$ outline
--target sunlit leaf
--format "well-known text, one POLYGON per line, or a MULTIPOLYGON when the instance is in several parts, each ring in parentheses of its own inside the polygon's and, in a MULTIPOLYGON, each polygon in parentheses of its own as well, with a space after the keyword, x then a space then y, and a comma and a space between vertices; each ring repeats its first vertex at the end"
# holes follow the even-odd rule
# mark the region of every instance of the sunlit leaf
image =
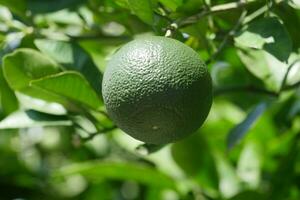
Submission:
POLYGON ((282 86, 284 78, 288 72, 288 75, 285 84, 287 85, 291 85, 299 81, 300 81, 300 73, 299 75, 300 67, 300 53, 291 53, 287 61, 288 62, 282 62, 277 59, 269 53, 263 50, 256 50, 248 48, 246 49, 239 49, 238 53, 242 61, 245 65, 248 70, 255 76, 264 82, 267 88, 271 89, 269 90, 279 91, 282 86))
POLYGON ((261 177, 262 157, 263 157, 262 152, 262 148, 258 142, 250 141, 244 147, 242 151, 239 159, 237 168, 237 172, 242 181, 247 184, 248 187, 252 189, 257 189, 259 186, 261 177))
POLYGON ((30 82, 30 85, 38 88, 48 92, 71 100, 75 102, 81 103, 91 107, 95 109, 99 108, 101 106, 101 102, 98 96, 94 90, 93 90, 89 84, 80 73, 72 71, 62 72, 57 74, 44 77, 43 78, 34 80, 30 82))
MULTIPOLYGON (((12 14, 9 9, 3 6, 0 6, 0 21, 7 22, 12 20, 13 18, 12 14)), ((0 1, 1 3, 1 0, 0 1)))
POLYGON ((54 62, 47 57, 38 52, 34 50, 28 49, 19 49, 8 55, 3 58, 3 63, 4 75, 7 81, 11 88, 18 91, 26 90, 31 80, 38 79, 48 75, 57 73, 60 71, 60 67, 54 62))
POLYGON ((70 109, 75 109, 74 105, 71 105, 69 101, 56 95, 40 89, 32 87, 29 83, 33 80, 39 79, 43 77, 48 75, 55 74, 61 71, 60 66, 56 63, 47 57, 40 53, 34 50, 30 49, 19 49, 11 53, 6 55, 3 59, 3 66, 4 76, 10 87, 14 90, 33 97, 38 98, 45 100, 49 102, 56 102, 62 104, 70 109))
POLYGON ((38 39, 40 40, 35 40, 35 43, 40 50, 51 57, 53 59, 64 66, 70 70, 75 70, 82 73, 89 82, 97 92, 99 94, 101 94, 101 89, 102 75, 95 65, 92 60, 86 52, 78 45, 76 43, 59 41, 42 39, 38 39))
POLYGON ((234 168, 231 163, 227 160, 223 154, 219 152, 215 152, 214 155, 215 155, 216 165, 219 176, 220 181, 219 182, 219 190, 224 198, 229 198, 237 194, 241 189, 240 180, 237 175, 234 168))
POLYGON ((291 6, 296 9, 300 9, 300 0, 289 0, 288 2, 290 6, 291 6))

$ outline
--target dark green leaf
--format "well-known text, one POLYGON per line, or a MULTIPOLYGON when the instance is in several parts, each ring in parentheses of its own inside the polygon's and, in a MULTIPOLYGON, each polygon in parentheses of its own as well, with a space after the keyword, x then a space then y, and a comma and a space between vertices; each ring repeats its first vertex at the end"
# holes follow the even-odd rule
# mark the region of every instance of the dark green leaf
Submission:
POLYGON ((23 17, 25 16, 26 8, 26 1, 24 0, 0 0, 0 4, 5 6, 7 7, 13 12, 18 15, 23 17))
POLYGON ((28 0, 28 4, 29 10, 30 10, 34 13, 43 13, 52 12, 67 8, 73 8, 84 2, 84 0, 54 0, 56 1, 48 0, 42 0, 44 1, 36 0, 28 0))
POLYGON ((290 37, 287 31, 283 25, 278 19, 279 18, 272 17, 268 18, 264 18, 260 20, 255 21, 247 26, 235 37, 235 41, 238 46, 247 47, 258 49, 263 49, 281 61, 287 61, 292 51, 292 42, 290 37))
POLYGON ((227 139, 227 143, 228 149, 229 149, 233 148, 235 144, 236 144, 244 137, 247 132, 256 121, 263 113, 266 109, 267 108, 267 104, 265 103, 261 103, 255 107, 242 122, 232 129, 229 133, 227 139))

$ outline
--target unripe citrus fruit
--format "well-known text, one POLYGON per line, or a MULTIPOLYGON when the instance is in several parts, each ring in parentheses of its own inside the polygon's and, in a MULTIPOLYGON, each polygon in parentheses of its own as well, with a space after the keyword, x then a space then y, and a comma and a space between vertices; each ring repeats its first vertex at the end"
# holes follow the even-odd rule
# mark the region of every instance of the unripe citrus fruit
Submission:
POLYGON ((164 37, 156 36, 148 36, 130 42, 118 50, 112 57, 108 64, 104 74, 102 90, 104 100, 108 113, 112 119, 124 132, 137 139, 150 144, 162 144, 176 141, 190 134, 200 127, 206 118, 210 109, 212 101, 212 85, 210 76, 205 65, 199 58, 198 54, 188 46, 176 40, 164 37))

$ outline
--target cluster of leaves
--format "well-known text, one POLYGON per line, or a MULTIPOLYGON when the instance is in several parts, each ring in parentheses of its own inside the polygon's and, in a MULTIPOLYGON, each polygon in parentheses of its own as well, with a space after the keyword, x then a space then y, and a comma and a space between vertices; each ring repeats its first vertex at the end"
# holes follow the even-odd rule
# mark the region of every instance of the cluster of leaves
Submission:
POLYGON ((255 199, 300 200, 300 89, 300 42, 298 38, 300 22, 300 3, 296 0, 240 1, 208 0, 45 0, 0 0, 0 180, 0 199, 149 199, 219 199, 242 200, 255 199), (192 136, 180 142, 160 147, 141 143, 122 133, 113 123, 106 114, 101 95, 101 79, 107 61, 115 50, 132 39, 146 34, 165 35, 179 40, 193 48, 208 65, 214 84, 214 102, 206 123, 192 136))

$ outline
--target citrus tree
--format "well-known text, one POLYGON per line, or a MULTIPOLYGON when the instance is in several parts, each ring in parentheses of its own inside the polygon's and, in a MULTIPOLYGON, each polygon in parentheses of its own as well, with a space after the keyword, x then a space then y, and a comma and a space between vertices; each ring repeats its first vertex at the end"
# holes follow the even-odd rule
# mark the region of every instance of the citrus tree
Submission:
POLYGON ((214 0, 45 0, 0 0, 0 199, 67 199, 182 200, 300 200, 300 47, 300 2, 296 0, 240 0, 234 1, 214 0))

